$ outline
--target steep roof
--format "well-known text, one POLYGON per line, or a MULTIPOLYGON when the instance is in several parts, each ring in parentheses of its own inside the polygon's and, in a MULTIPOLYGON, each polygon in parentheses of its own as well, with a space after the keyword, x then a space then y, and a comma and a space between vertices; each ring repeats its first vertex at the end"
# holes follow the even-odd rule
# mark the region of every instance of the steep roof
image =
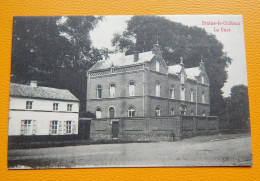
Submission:
POLYGON ((168 73, 175 74, 181 73, 180 72, 182 68, 183 67, 179 64, 175 64, 177 65, 168 66, 168 73))
POLYGON ((106 60, 99 61, 91 67, 88 71, 92 71, 102 69, 110 68, 112 65, 117 66, 121 66, 132 65, 146 62, 147 61, 151 61, 154 56, 155 55, 151 52, 153 51, 147 51, 149 52, 145 52, 139 53, 139 57, 138 61, 134 62, 134 55, 125 55, 124 53, 112 54, 111 53, 110 57, 106 60))
POLYGON ((202 70, 198 67, 192 67, 194 68, 189 68, 185 69, 185 71, 187 75, 188 78, 192 79, 196 79, 196 77, 200 75, 201 71, 202 70))
POLYGON ((29 85, 27 85, 11 83, 10 86, 10 96, 25 97, 37 98, 46 99, 64 100, 75 101, 79 101, 69 90, 63 89, 61 89, 46 87, 37 86, 39 87, 33 87, 29 85))

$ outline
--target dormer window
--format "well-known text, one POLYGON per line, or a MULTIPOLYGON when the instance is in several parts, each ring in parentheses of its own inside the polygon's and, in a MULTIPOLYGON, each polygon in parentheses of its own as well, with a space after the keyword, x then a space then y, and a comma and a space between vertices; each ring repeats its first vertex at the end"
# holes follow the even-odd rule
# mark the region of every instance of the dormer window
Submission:
POLYGON ((180 92, 180 96, 181 100, 185 100, 185 88, 183 87, 181 87, 180 92))
POLYGON ((181 74, 181 84, 184 84, 185 82, 185 76, 183 71, 181 74))
POLYGON ((159 72, 160 70, 160 65, 159 61, 156 61, 156 71, 159 72))
POLYGON ((203 75, 201 78, 201 83, 204 84, 205 84, 205 79, 203 75))

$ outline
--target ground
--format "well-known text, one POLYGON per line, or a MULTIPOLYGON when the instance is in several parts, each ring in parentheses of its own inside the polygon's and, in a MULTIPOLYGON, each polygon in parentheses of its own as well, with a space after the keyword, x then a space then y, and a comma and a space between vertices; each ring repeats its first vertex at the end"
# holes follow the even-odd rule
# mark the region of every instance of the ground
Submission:
POLYGON ((239 166, 243 165, 247 166, 252 165, 251 138, 249 135, 213 135, 211 136, 201 136, 174 142, 139 143, 115 144, 86 145, 35 149, 9 150, 8 155, 8 165, 9 169, 51 168, 71 168, 94 167, 155 167, 159 167, 164 166, 166 167, 175 166, 239 166))

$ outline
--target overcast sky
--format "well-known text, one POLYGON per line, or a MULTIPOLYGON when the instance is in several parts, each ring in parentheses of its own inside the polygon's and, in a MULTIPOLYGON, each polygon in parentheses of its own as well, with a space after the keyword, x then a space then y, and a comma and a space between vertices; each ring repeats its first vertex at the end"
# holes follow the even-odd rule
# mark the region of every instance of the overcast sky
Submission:
MULTIPOLYGON (((200 27, 205 28, 208 33, 215 34, 218 40, 222 42, 224 46, 224 50, 233 60, 232 64, 228 68, 228 77, 227 82, 223 88, 224 95, 225 97, 229 96, 230 92, 230 88, 235 85, 241 84, 248 85, 247 82, 246 66, 245 49, 244 39, 243 26, 242 16, 236 15, 179 15, 165 15, 165 17, 170 20, 175 22, 179 22, 185 25, 192 26, 196 26, 200 27), (239 22, 241 25, 203 25, 201 21, 208 22, 217 22, 217 21, 221 22, 226 21, 239 22), (222 28, 230 29, 230 32, 222 32, 221 29, 222 28), (214 27, 218 28, 220 32, 214 32, 214 27)), ((114 33, 120 33, 124 31, 127 26, 126 21, 132 17, 130 16, 105 16, 104 20, 98 24, 97 28, 92 31, 90 35, 94 46, 98 48, 104 47, 106 48, 113 49, 111 42, 114 33)))

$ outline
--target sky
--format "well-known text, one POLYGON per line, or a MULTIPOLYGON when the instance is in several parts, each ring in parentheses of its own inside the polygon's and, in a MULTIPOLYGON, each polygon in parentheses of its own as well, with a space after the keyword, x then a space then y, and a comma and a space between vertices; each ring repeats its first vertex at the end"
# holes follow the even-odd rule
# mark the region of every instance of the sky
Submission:
MULTIPOLYGON (((244 37, 243 24, 242 16, 238 15, 160 15, 172 21, 181 23, 188 26, 195 26, 203 28, 210 34, 215 34, 217 39, 224 45, 224 50, 230 58, 234 59, 232 63, 227 69, 228 73, 228 77, 227 81, 222 89, 224 98, 230 95, 230 89, 235 85, 241 84, 248 85, 247 80, 246 64, 245 49, 244 37), (225 23, 234 22, 240 25, 229 25, 231 24, 225 25, 225 23)), ((100 48, 104 47, 106 48, 113 49, 111 42, 112 38, 115 33, 121 33, 125 30, 127 26, 127 21, 133 16, 127 15, 125 16, 105 16, 104 20, 98 24, 98 25, 90 34, 94 47, 100 48)))

